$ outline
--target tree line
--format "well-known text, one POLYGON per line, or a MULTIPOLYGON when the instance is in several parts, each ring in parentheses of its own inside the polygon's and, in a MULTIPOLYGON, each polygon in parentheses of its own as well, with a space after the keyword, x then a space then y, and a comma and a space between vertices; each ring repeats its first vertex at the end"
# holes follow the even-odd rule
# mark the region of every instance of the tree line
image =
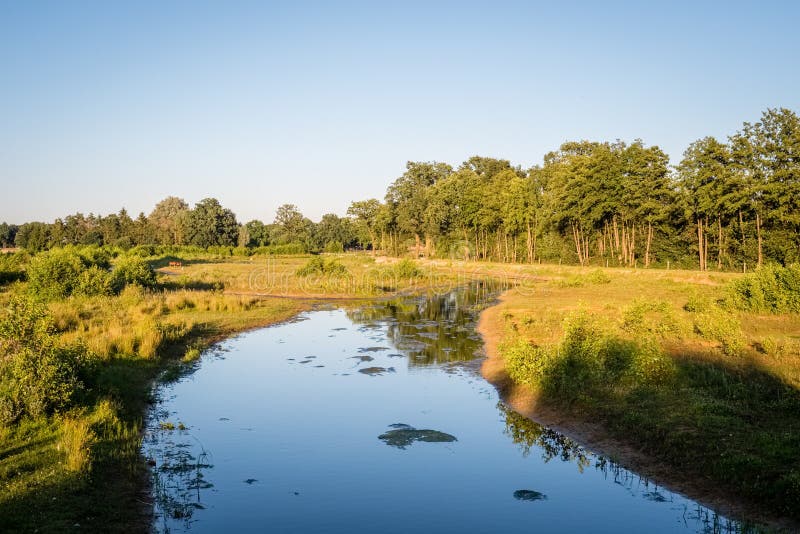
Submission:
POLYGON ((70 244, 92 244, 128 247, 143 244, 245 247, 250 248, 293 244, 305 252, 336 251, 358 248, 381 250, 388 254, 515 262, 554 262, 647 267, 652 265, 741 270, 771 261, 786 264, 800 261, 800 120, 794 112, 784 108, 766 110, 758 122, 745 124, 724 142, 709 136, 691 143, 679 164, 671 167, 668 156, 657 146, 647 146, 640 140, 624 142, 569 141, 544 156, 543 163, 524 170, 507 160, 475 156, 456 167, 440 162, 407 162, 405 173, 388 186, 384 200, 370 199, 352 202, 345 217, 327 213, 315 224, 291 204, 280 206, 272 223, 254 220, 241 225, 231 211, 212 198, 201 200, 192 209, 181 198, 169 197, 158 203, 150 214, 131 218, 125 210, 105 216, 74 214, 50 223, 32 222, 18 226, 0 224, 0 243, 34 251, 70 244))

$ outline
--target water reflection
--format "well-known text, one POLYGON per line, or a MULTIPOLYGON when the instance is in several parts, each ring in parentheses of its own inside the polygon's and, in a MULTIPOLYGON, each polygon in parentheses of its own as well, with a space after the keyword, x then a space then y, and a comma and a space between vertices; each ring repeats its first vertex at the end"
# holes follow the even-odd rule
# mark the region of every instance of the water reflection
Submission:
POLYGON ((176 430, 165 424, 152 419, 149 426, 145 446, 149 452, 148 461, 152 470, 152 491, 159 522, 163 532, 169 532, 168 523, 177 522, 187 531, 192 524, 195 511, 206 509, 202 503, 204 490, 211 489, 214 485, 206 480, 206 472, 212 467, 209 453, 195 442, 188 430, 176 430))
POLYGON ((404 297, 347 310, 348 317, 355 323, 364 325, 369 329, 386 328, 385 335, 395 348, 407 355, 410 366, 430 366, 442 363, 471 360, 482 347, 482 340, 475 330, 476 321, 479 311, 491 303, 492 298, 509 285, 493 281, 478 281, 446 293, 414 298, 404 297))
MULTIPOLYGON (((539 424, 517 413, 500 402, 496 405, 505 421, 505 433, 518 446, 525 458, 533 452, 539 453, 543 462, 547 463, 554 459, 574 463, 581 474, 592 465, 607 479, 624 488, 630 495, 640 497, 651 502, 675 504, 676 494, 659 486, 646 478, 626 469, 609 459, 588 451, 575 441, 553 430, 539 424)), ((747 532, 756 532, 757 530, 724 517, 712 510, 697 503, 682 502, 684 522, 688 528, 694 526, 696 531, 712 534, 747 532)), ((539 492, 528 490, 518 490, 513 496, 520 500, 538 500, 548 498, 539 492)))

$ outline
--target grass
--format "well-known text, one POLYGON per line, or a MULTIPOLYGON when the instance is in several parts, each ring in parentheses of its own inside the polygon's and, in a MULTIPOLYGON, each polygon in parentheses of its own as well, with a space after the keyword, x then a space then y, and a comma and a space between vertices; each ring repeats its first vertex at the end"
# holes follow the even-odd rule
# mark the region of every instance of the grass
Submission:
MULTIPOLYGON (((85 344, 93 356, 89 376, 85 377, 89 391, 73 410, 65 414, 22 420, 12 426, 0 428, 0 532, 52 532, 73 529, 75 524, 92 531, 125 532, 146 530, 149 521, 148 495, 142 493, 148 476, 140 451, 143 416, 149 404, 151 383, 167 369, 182 374, 181 367, 195 361, 203 348, 216 340, 243 330, 288 319, 309 305, 297 300, 225 294, 218 290, 177 289, 151 290, 129 287, 118 296, 72 297, 51 302, 48 306, 61 342, 85 344)), ((0 296, 0 306, 26 289, 23 283, 5 287, 0 296)))
POLYGON ((554 407, 579 421, 600 421, 611 436, 700 480, 709 480, 729 494, 754 503, 778 516, 800 519, 800 342, 800 315, 734 310, 729 301, 730 287, 742 287, 741 276, 673 271, 605 270, 606 283, 571 283, 591 273, 578 268, 522 269, 539 280, 510 290, 496 311, 504 330, 500 351, 511 379, 538 393, 538 401, 554 407))

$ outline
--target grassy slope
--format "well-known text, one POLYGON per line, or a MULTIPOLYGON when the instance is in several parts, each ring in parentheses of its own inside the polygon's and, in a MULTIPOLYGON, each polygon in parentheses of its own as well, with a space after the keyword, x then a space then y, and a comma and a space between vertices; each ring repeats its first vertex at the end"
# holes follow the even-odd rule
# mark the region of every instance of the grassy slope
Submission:
POLYGON ((621 326, 634 307, 643 303, 658 303, 662 311, 644 313, 645 327, 656 332, 662 348, 675 364, 674 376, 664 385, 621 384, 590 388, 577 398, 565 398, 543 392, 545 384, 540 384, 538 402, 570 413, 576 420, 601 421, 610 435, 695 477, 708 480, 734 495, 753 500, 774 514, 800 519, 800 460, 797 455, 800 446, 800 316, 773 316, 744 313, 728 314, 712 304, 724 295, 724 284, 737 276, 688 272, 605 270, 609 283, 592 283, 592 270, 550 267, 518 270, 539 280, 509 291, 498 309, 500 334, 506 341, 521 338, 539 346, 555 345, 562 339, 564 318, 580 309, 595 317, 621 338, 635 339, 654 332, 626 332, 621 326), (723 339, 739 336, 740 350, 723 350, 723 339), (688 302, 705 302, 709 309, 691 312, 684 309, 688 302))

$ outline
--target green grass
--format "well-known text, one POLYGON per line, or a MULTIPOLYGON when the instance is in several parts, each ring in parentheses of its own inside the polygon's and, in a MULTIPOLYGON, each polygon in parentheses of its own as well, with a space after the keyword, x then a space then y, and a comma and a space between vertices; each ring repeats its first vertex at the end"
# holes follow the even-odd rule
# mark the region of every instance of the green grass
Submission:
MULTIPOLYGON (((730 308, 728 281, 738 287, 738 277, 715 278, 690 274, 670 276, 663 272, 623 272, 608 270, 609 282, 601 285, 563 284, 558 273, 552 271, 550 287, 531 292, 524 287, 511 291, 497 313, 504 319, 506 334, 500 348, 510 378, 538 392, 539 401, 571 414, 577 420, 601 421, 609 434, 682 472, 704 480, 712 480, 723 492, 756 503, 775 515, 800 520, 800 347, 795 336, 800 329, 800 316, 789 314, 765 316, 730 308)), ((576 276, 568 271, 560 274, 567 279, 576 276)))

